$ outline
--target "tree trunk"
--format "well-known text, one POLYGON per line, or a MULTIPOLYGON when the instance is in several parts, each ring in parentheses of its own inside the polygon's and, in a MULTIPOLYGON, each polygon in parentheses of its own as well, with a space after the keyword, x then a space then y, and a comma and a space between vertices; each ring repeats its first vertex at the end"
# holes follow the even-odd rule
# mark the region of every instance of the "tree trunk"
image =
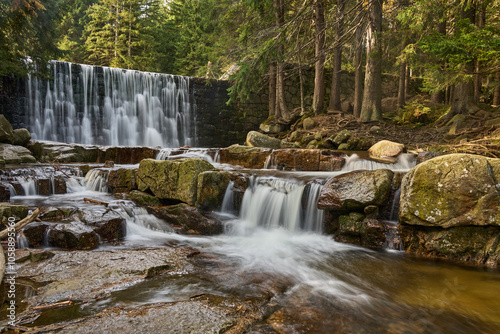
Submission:
MULTIPOLYGON (((474 86, 474 99, 476 103, 480 102, 482 87, 482 75, 480 74, 481 68, 481 64, 479 60, 476 60, 475 63, 474 86)), ((478 11, 476 19, 476 26, 481 29, 485 27, 486 13, 486 7, 484 2, 478 7, 478 11)))
POLYGON ((269 116, 275 116, 276 112, 276 68, 274 63, 273 62, 270 66, 269 71, 269 116))
POLYGON ((363 102, 360 119, 363 122, 373 121, 382 119, 381 100, 382 93, 381 88, 381 55, 382 51, 379 37, 382 27, 382 4, 383 0, 373 0, 370 5, 369 14, 369 19, 367 31, 368 42, 367 45, 367 56, 363 102))
POLYGON ((337 3, 336 31, 335 34, 335 44, 333 50, 333 64, 332 83, 331 88, 330 99, 328 108, 334 110, 341 110, 341 101, 340 97, 341 89, 341 71, 342 49, 342 45, 341 40, 343 33, 344 16, 345 8, 345 0, 338 0, 337 3))
MULTIPOLYGON (((474 102, 474 83, 471 81, 465 81, 455 85, 455 86, 451 102, 451 108, 447 115, 445 116, 444 120, 449 120, 454 116, 458 114, 468 114, 478 109, 474 102)), ((462 18, 468 18, 472 22, 474 22, 475 12, 474 6, 465 7, 468 5, 464 3, 464 7, 462 13, 462 18)), ((472 62, 467 64, 466 65, 466 73, 474 73, 474 63, 472 62)))
POLYGON ((325 13, 324 0, 315 0, 314 4, 315 18, 315 77, 314 86, 313 103, 312 108, 316 114, 320 114, 324 112, 325 88, 325 54, 324 50, 325 40, 325 19, 324 15, 325 13))
MULTIPOLYGON (((361 111, 363 91, 363 66, 362 68, 363 50, 364 46, 363 44, 364 30, 362 24, 358 24, 356 31, 356 47, 354 63, 355 63, 355 79, 354 96, 354 100, 353 113, 356 118, 360 118, 361 111)), ((358 10, 358 15, 362 10, 361 4, 363 0, 357 0, 358 10)))
MULTIPOLYGON (((277 119, 287 114, 287 109, 285 100, 284 79, 284 67, 282 59, 281 59, 284 53, 284 48, 283 43, 279 40, 277 50, 278 48, 278 58, 276 66, 276 82, 277 86, 276 95, 276 117, 277 119)), ((284 24, 284 0, 274 0, 276 23, 277 32, 278 30, 279 32, 284 24)))
POLYGON ((497 71, 495 75, 495 80, 497 84, 494 90, 493 105, 498 106, 500 106, 500 71, 497 71))
MULTIPOLYGON (((431 96, 431 100, 435 103, 443 103, 445 92, 441 90, 441 91, 434 92, 431 96)), ((438 33, 445 35, 446 35, 446 30, 447 28, 446 21, 443 20, 443 22, 439 22, 438 25, 438 33)), ((444 14, 444 11, 441 11, 439 15, 439 16, 441 20, 444 14)), ((446 65, 444 63, 440 65, 443 67, 446 65)))
POLYGON ((406 101, 406 85, 405 87, 406 81, 406 66, 407 68, 406 62, 401 62, 399 72, 399 79, 398 100, 398 106, 401 108, 405 105, 406 101))

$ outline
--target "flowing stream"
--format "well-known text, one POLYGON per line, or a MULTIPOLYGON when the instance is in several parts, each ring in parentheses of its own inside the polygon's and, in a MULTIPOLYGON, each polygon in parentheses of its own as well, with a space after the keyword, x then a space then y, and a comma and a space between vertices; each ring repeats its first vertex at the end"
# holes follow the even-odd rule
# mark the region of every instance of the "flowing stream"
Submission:
POLYGON ((399 251, 375 251, 334 241, 332 237, 321 233, 322 212, 314 205, 325 176, 293 177, 294 173, 289 173, 287 177, 264 175, 251 176, 239 211, 231 206, 231 186, 227 191, 221 214, 225 221, 225 234, 209 237, 177 235, 170 226, 128 201, 118 200, 107 193, 107 169, 96 169, 84 179, 74 174, 67 182, 68 193, 43 196, 15 196, 12 201, 29 205, 70 206, 88 209, 100 206, 81 202, 83 197, 90 197, 110 203, 111 208, 126 218, 127 235, 123 243, 117 246, 102 245, 100 249, 117 248, 161 247, 175 245, 184 245, 200 250, 205 256, 193 262, 198 264, 197 275, 152 278, 113 293, 104 299, 86 304, 80 312, 90 314, 112 306, 129 306, 188 300, 192 296, 206 293, 223 296, 238 296, 244 299, 252 299, 273 292, 276 312, 269 319, 278 316, 287 333, 500 333, 500 275, 498 271, 409 258, 399 251))

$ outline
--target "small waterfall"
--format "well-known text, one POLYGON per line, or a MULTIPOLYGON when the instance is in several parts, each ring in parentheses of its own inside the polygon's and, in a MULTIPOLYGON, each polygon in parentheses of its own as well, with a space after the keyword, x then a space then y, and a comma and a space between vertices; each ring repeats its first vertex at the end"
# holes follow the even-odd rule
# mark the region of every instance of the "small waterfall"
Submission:
POLYGON ((16 247, 19 249, 29 248, 29 244, 27 239, 22 231, 21 231, 17 233, 16 238, 16 247))
POLYGON ((94 191, 103 192, 108 193, 108 183, 109 170, 106 170, 95 168, 90 170, 85 177, 84 181, 86 189, 94 191))
POLYGON ((394 192, 394 196, 391 208, 390 217, 388 218, 392 221, 393 221, 397 222, 399 218, 399 207, 401 191, 401 188, 399 188, 394 192))
POLYGON ((205 160, 211 163, 214 163, 214 159, 212 157, 206 149, 193 148, 187 149, 177 149, 165 148, 160 150, 156 157, 156 160, 168 160, 186 158, 197 158, 205 160))
POLYGON ((259 177, 253 176, 250 180, 242 201, 240 217, 246 229, 253 229, 257 227, 262 227, 266 229, 284 228, 284 229, 292 232, 305 231, 321 233, 322 227, 323 213, 316 208, 317 197, 322 186, 313 185, 309 186, 309 191, 304 192, 306 185, 289 180, 273 178, 259 177), (303 208, 303 195, 306 199, 306 204, 303 208))
POLYGON ((18 177, 17 180, 20 184, 22 188, 24 197, 25 196, 33 196, 38 194, 38 192, 36 186, 36 179, 32 178, 24 177, 18 177))
POLYGON ((359 170, 374 170, 379 169, 402 170, 408 171, 416 165, 416 160, 413 154, 406 153, 404 154, 400 154, 397 158, 397 163, 383 163, 371 160, 361 158, 356 154, 346 157, 346 162, 342 170, 344 172, 359 170))
POLYGON ((234 181, 230 181, 224 195, 221 207, 221 212, 226 213, 232 214, 236 211, 234 207, 234 181))
POLYGON ((53 77, 50 81, 30 75, 27 81, 26 123, 34 140, 48 140, 73 143, 124 146, 150 146, 177 147, 185 145, 195 146, 196 131, 194 127, 194 99, 190 91, 190 79, 185 77, 162 74, 53 61, 51 62, 53 77))

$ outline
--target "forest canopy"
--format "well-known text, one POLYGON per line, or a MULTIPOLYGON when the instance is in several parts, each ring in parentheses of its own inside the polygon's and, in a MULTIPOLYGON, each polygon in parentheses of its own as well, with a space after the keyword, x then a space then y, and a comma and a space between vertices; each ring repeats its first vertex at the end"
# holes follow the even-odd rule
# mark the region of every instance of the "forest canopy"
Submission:
POLYGON ((51 59, 140 70, 218 79, 231 69, 232 88, 231 99, 246 99, 251 91, 264 87, 269 91, 269 114, 281 119, 291 112, 283 93, 284 81, 293 78, 303 84, 303 71, 309 68, 314 72, 314 91, 310 100, 306 100, 301 88, 301 107, 310 107, 316 113, 340 109, 342 75, 352 73, 354 77, 354 115, 364 121, 381 119, 381 75, 390 75, 399 81, 399 106, 406 104, 409 76, 421 78, 423 92, 430 94, 436 103, 452 104, 450 115, 470 112, 478 102, 500 105, 500 0, 291 0, 12 0, 0 0, 0 71, 2 75, 12 74, 23 75, 51 59))

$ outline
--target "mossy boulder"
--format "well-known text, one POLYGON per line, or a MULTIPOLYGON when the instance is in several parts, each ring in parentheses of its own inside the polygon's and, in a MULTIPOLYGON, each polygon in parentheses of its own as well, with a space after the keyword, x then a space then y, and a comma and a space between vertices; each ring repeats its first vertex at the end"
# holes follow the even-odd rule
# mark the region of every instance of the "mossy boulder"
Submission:
POLYGON ((265 163, 267 158, 272 150, 268 148, 253 147, 240 145, 233 145, 231 146, 220 150, 219 152, 220 162, 229 164, 234 165, 238 165, 247 168, 255 169, 259 169, 264 168, 265 163))
POLYGON ((261 147, 266 148, 277 149, 281 147, 281 140, 280 140, 276 138, 265 135, 256 131, 250 131, 247 135, 246 143, 248 146, 255 147, 261 147))
POLYGON ((345 130, 340 131, 332 140, 335 145, 338 146, 343 143, 347 143, 347 142, 351 136, 351 132, 349 130, 343 129, 345 130))
POLYGON ((305 118, 302 123, 304 131, 305 130, 310 130, 316 127, 316 122, 311 118, 305 118))
POLYGON ((31 136, 30 132, 26 129, 24 128, 20 128, 22 129, 17 129, 13 130, 13 142, 11 142, 15 145, 24 146, 31 140, 31 136))
POLYGON ((408 172, 402 181, 400 211, 400 223, 412 225, 435 226, 446 228, 456 226, 500 226, 500 159, 494 159, 481 156, 466 154, 450 154, 429 160, 418 165, 408 172))
POLYGON ((97 248, 99 245, 99 236, 91 227, 87 226, 80 222, 76 222, 70 223, 57 224, 49 229, 47 235, 48 245, 70 250, 89 250, 97 248))
POLYGON ((16 220, 16 222, 21 219, 25 218, 28 214, 28 210, 29 210, 28 206, 18 204, 10 203, 0 203, 0 217, 1 221, 4 225, 8 223, 8 218, 13 216, 16 220))
POLYGON ((226 189, 230 181, 231 176, 228 172, 220 171, 207 171, 201 173, 198 175, 197 196, 197 201, 196 206, 200 207, 206 210, 215 210, 221 208, 222 203, 226 189))
POLYGON ((337 210, 352 211, 361 210, 365 207, 371 205, 381 206, 387 203, 391 190, 391 184, 393 176, 393 172, 389 170, 377 170, 373 171, 357 171, 344 174, 330 178, 321 190, 318 201, 318 208, 325 210, 337 210))
POLYGON ((128 194, 130 199, 139 205, 144 206, 160 206, 161 204, 161 200, 156 197, 150 194, 137 190, 133 190, 128 194))
POLYGON ((29 163, 33 163, 37 160, 32 156, 30 151, 26 148, 21 146, 17 146, 9 144, 0 144, 0 159, 4 160, 8 164, 29 163))
POLYGON ((108 177, 108 186, 112 193, 129 192, 133 190, 137 189, 136 178, 137 169, 123 168, 115 169, 110 170, 108 177))
POLYGON ((0 142, 3 143, 13 143, 14 140, 13 129, 10 123, 5 117, 3 114, 0 114, 0 142))
POLYGON ((195 159, 182 159, 162 161, 147 159, 141 161, 137 174, 137 183, 139 191, 149 191, 158 198, 181 201, 192 205, 196 204, 197 195, 198 175, 203 172, 216 170, 207 160, 193 158, 195 159))

